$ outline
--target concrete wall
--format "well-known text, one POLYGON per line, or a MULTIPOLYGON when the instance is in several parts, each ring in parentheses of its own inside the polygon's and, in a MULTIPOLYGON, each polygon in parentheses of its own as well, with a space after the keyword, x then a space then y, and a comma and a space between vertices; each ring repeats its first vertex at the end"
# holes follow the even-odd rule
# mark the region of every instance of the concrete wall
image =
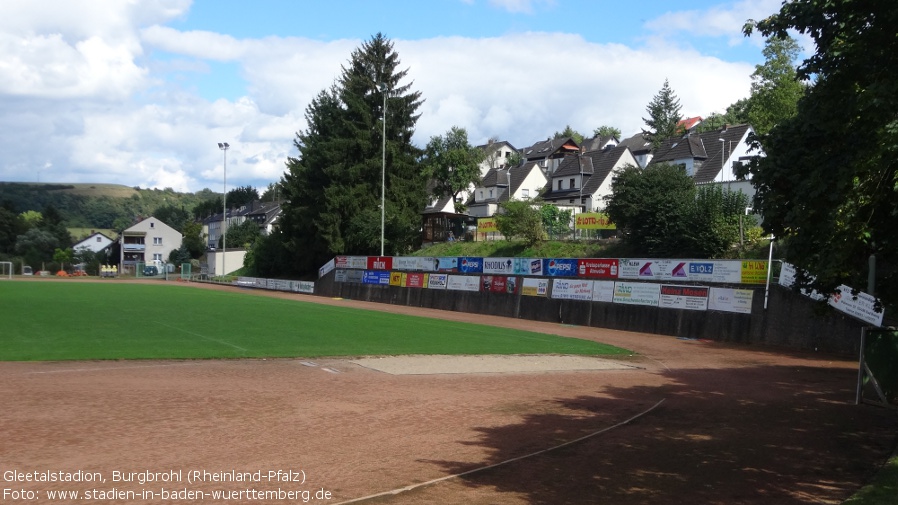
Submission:
POLYGON ((851 355, 857 355, 862 323, 782 287, 772 285, 769 293, 768 308, 764 309, 765 289, 754 288, 752 314, 742 314, 714 311, 697 311, 595 302, 576 301, 507 294, 421 289, 334 282, 333 271, 315 283, 315 295, 480 314, 484 314, 577 325, 743 344, 851 355))

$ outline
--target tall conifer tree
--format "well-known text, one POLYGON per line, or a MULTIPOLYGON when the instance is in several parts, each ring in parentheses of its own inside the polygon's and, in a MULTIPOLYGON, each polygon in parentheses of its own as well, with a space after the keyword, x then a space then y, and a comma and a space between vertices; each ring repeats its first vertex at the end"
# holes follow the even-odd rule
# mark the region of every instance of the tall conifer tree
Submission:
POLYGON ((421 102, 420 92, 412 91, 411 84, 403 83, 408 71, 399 69, 400 62, 391 42, 380 33, 353 52, 341 75, 330 89, 322 91, 306 109, 307 129, 298 133, 294 143, 300 156, 289 158, 283 182, 285 201, 281 224, 282 236, 295 257, 295 263, 285 267, 285 272, 309 273, 336 254, 374 255, 380 252, 381 228, 381 199, 383 123, 386 119, 385 219, 385 255, 409 251, 420 238, 420 213, 426 203, 425 180, 415 161, 421 152, 411 144, 421 102))

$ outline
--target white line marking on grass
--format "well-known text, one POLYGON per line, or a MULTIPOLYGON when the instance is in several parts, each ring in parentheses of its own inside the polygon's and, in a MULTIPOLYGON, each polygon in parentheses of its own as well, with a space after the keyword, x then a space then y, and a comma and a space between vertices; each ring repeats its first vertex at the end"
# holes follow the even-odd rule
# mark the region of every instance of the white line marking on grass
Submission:
POLYGON ((337 503, 332 505, 342 505, 359 502, 390 495, 395 495, 421 487, 494 468, 559 449, 607 432, 616 428, 626 425, 651 412, 661 405, 666 400, 662 399, 650 408, 628 419, 621 422, 576 439, 545 449, 490 465, 481 467, 464 472, 443 477, 412 485, 354 499, 337 503))
POLYGON ((194 363, 176 363, 174 364, 144 365, 117 367, 105 367, 89 368, 69 369, 45 371, 35 371, 27 372, 27 374, 47 374, 58 373, 81 372, 94 372, 99 371, 101 372, 109 370, 126 370, 144 368, 171 367, 174 366, 186 366, 194 363))
POLYGON ((245 352, 248 352, 248 350, 244 348, 228 342, 216 339, 197 333, 186 330, 179 328, 163 323, 159 321, 153 321, 156 323, 163 326, 192 335, 211 341, 221 344, 226 345, 245 352))

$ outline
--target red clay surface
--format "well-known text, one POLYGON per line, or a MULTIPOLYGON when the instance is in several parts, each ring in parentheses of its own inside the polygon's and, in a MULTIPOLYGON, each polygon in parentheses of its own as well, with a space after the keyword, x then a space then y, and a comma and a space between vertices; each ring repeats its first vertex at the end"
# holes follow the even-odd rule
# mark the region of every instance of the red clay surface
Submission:
MULTIPOLYGON (((392 375, 364 368, 343 359, 232 360, 0 363, 0 488, 39 492, 33 503, 51 503, 46 490, 136 491, 136 496, 76 500, 85 503, 176 503, 162 498, 161 491, 243 491, 242 499, 215 500, 210 493, 201 501, 223 503, 304 503, 307 490, 309 503, 340 503, 449 476, 534 453, 606 429, 664 403, 635 420, 574 444, 479 472, 360 502, 383 504, 801 504, 840 503, 872 477, 896 444, 896 413, 878 407, 853 405, 857 363, 852 360, 606 330, 284 294, 246 291, 256 294, 463 320, 559 334, 623 346, 640 354, 626 361, 641 368, 624 370, 488 374, 392 375), (305 482, 186 482, 192 471, 233 472, 295 471, 304 474, 305 482), (11 481, 9 472, 100 472, 106 483, 11 481), (181 471, 181 482, 113 482, 114 472, 166 472, 181 471), (301 492, 292 499, 254 499, 252 493, 277 490, 301 492)), ((16 503, 9 494, 1 503, 16 503)))

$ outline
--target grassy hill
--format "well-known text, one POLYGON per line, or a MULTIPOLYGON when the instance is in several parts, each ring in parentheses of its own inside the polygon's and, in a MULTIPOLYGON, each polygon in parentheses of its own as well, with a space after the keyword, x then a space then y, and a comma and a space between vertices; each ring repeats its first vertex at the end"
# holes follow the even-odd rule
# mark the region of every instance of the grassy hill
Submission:
POLYGON ((53 205, 61 214, 67 227, 100 230, 119 230, 127 226, 139 218, 151 216, 158 208, 169 205, 184 209, 189 212, 201 201, 219 196, 208 189, 197 193, 179 193, 169 188, 163 189, 145 189, 113 184, 89 183, 66 184, 50 183, 22 183, 0 182, 0 204, 9 205, 18 214, 29 210, 41 212, 47 205, 53 205))

